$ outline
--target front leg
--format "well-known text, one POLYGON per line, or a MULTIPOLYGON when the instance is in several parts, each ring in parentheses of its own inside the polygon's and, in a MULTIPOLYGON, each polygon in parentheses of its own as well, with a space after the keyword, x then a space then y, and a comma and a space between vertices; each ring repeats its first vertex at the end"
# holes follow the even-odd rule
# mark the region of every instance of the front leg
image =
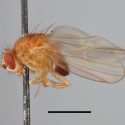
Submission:
POLYGON ((16 75, 20 76, 23 75, 24 71, 24 66, 20 64, 17 64, 15 71, 16 75))

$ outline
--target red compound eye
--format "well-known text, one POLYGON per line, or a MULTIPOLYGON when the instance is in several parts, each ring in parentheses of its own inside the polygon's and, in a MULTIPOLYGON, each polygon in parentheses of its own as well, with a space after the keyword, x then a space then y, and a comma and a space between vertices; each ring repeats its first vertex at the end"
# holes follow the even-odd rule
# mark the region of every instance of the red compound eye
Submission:
POLYGON ((14 70, 16 66, 15 60, 13 54, 10 52, 5 52, 4 55, 4 60, 6 67, 7 67, 12 70, 14 70))

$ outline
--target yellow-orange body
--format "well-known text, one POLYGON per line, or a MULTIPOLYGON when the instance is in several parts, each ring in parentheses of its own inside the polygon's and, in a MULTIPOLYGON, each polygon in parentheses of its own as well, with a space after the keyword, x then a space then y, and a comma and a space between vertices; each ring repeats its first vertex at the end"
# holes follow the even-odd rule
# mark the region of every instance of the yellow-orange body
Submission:
MULTIPOLYGON (((49 48, 46 38, 47 37, 43 34, 32 34, 30 35, 29 35, 19 38, 16 42, 14 46, 15 55, 17 59, 18 59, 20 64, 24 64, 30 68, 30 70, 36 71, 41 70, 46 67, 49 67, 47 68, 52 69, 53 62, 51 58, 49 56, 47 52, 46 54, 46 48, 48 53, 49 48)), ((56 46, 52 46, 54 47, 52 48, 57 50, 57 47, 56 46)))
POLYGON ((48 42, 49 36, 41 33, 37 33, 39 34, 29 34, 25 36, 18 39, 15 43, 13 50, 13 52, 16 62, 18 65, 15 72, 18 74, 22 74, 23 72, 24 65, 27 65, 25 66, 29 67, 30 71, 37 72, 39 73, 35 79, 30 81, 32 83, 36 83, 41 81, 45 84, 43 85, 48 85, 51 81, 51 83, 53 82, 54 84, 54 81, 50 80, 48 82, 47 78, 46 78, 49 72, 56 77, 57 77, 58 80, 60 80, 63 78, 58 78, 62 75, 68 75, 68 65, 65 61, 64 57, 59 51, 59 49, 57 45, 53 43, 48 42), (58 65, 60 61, 64 64, 63 66, 59 65, 58 65), (61 60, 58 60, 58 58, 61 58, 61 60))

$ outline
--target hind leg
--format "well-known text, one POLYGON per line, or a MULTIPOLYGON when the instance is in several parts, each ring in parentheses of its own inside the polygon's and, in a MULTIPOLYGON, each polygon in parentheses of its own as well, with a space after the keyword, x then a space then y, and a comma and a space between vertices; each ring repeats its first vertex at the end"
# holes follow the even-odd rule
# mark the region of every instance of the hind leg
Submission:
POLYGON ((51 74, 58 80, 62 82, 57 82, 51 81, 52 85, 50 85, 54 88, 58 88, 56 89, 61 88, 65 88, 70 86, 70 83, 62 76, 55 71, 52 71, 51 74))
POLYGON ((39 72, 35 78, 29 81, 31 82, 28 83, 33 84, 39 84, 37 83, 42 82, 45 87, 50 85, 51 87, 59 89, 57 88, 65 88, 70 86, 70 83, 62 76, 55 71, 51 71, 51 74, 58 80, 62 82, 56 82, 52 80, 48 79, 47 80, 47 76, 49 72, 48 68, 46 68, 44 69, 40 72, 39 72))

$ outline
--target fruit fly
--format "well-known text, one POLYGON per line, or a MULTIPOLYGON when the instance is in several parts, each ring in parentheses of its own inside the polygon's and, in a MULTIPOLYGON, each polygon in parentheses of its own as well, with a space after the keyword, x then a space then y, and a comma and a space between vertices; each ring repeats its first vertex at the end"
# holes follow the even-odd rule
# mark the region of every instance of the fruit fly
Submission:
POLYGON ((121 80, 125 75, 125 70, 122 62, 125 57, 125 50, 108 41, 103 38, 96 36, 92 36, 76 28, 69 26, 65 25, 61 25, 56 27, 49 33, 32 33, 21 37, 17 39, 12 49, 5 49, 3 53, 2 58, 1 66, 6 69, 10 71, 14 72, 18 75, 22 75, 24 71, 24 66, 27 66, 31 72, 37 73, 36 77, 28 82, 31 84, 43 83, 44 86, 50 86, 56 88, 64 88, 70 86, 70 83, 64 78, 71 72, 82 77, 96 81, 100 82, 109 83, 115 83, 121 80), (54 77, 57 81, 52 80, 47 77, 49 73, 54 77))

